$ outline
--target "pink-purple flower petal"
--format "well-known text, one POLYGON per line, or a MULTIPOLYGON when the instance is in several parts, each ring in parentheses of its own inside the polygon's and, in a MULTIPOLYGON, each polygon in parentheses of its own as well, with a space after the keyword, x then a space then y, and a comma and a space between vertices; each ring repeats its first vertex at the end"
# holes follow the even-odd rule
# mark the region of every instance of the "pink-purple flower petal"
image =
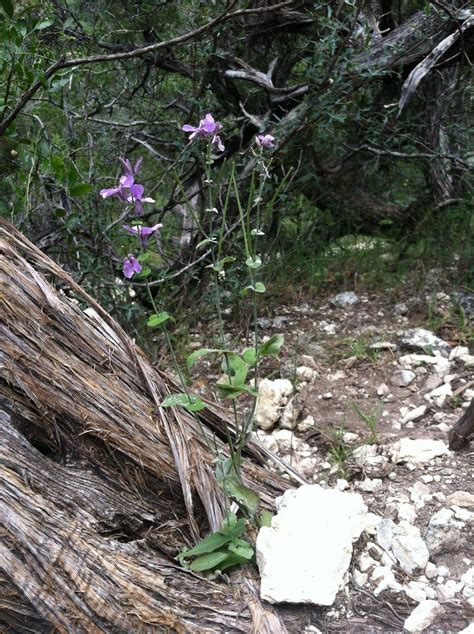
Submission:
POLYGON ((123 260, 123 273, 125 277, 129 279, 132 278, 135 273, 139 273, 142 271, 142 267, 134 255, 130 254, 123 260))

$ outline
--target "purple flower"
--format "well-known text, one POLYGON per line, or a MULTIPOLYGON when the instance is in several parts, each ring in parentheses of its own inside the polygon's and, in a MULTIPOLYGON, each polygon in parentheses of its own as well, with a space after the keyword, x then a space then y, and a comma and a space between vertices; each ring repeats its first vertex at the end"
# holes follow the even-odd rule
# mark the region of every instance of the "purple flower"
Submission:
POLYGON ((132 235, 138 237, 142 245, 146 246, 148 239, 152 234, 163 226, 161 223, 159 223, 151 227, 145 227, 141 225, 132 226, 128 225, 123 225, 123 230, 132 235))
POLYGON ((134 186, 135 176, 141 168, 142 158, 138 159, 134 167, 133 167, 128 159, 123 159, 119 159, 123 166, 125 172, 121 177, 119 181, 119 185, 114 188, 101 189, 100 194, 104 199, 110 197, 117 195, 122 201, 127 201, 129 194, 123 190, 130 189, 134 186))
POLYGON ((274 138, 273 136, 269 134, 264 134, 266 135, 257 135, 256 137, 256 141, 257 145, 263 148, 273 148, 274 146, 274 138))
POLYGON ((197 127, 188 124, 182 125, 182 130, 186 132, 190 132, 189 141, 193 141, 195 138, 210 139, 212 144, 217 145, 219 151, 224 151, 225 148, 219 135, 218 134, 222 129, 222 125, 214 120, 213 116, 211 114, 207 114, 204 119, 199 122, 199 126, 197 127))
POLYGON ((143 214, 143 203, 153 203, 156 201, 149 197, 143 197, 144 189, 143 185, 139 184, 133 184, 130 188, 130 194, 127 196, 126 201, 134 204, 135 213, 138 217, 143 214))
POLYGON ((142 267, 134 255, 130 254, 123 260, 123 273, 125 277, 129 279, 132 278, 135 273, 139 273, 142 271, 142 267))

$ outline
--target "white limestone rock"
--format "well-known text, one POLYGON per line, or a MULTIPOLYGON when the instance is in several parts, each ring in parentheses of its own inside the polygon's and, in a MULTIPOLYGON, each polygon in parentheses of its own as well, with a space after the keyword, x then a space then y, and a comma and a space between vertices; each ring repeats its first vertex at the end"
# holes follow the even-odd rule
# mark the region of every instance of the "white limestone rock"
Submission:
POLYGON ((305 433, 309 431, 314 428, 316 422, 313 416, 309 415, 297 425, 297 430, 301 433, 305 433))
POLYGON ((318 485, 305 485, 297 489, 288 491, 277 500, 278 513, 273 517, 271 527, 260 528, 256 544, 257 562, 261 577, 261 597, 270 602, 311 603, 319 605, 332 605, 338 591, 342 586, 352 557, 352 544, 360 535, 366 524, 367 508, 359 494, 341 492, 337 490, 324 489, 318 485))
POLYGON ((425 415, 427 408, 425 404, 408 411, 403 417, 401 421, 402 425, 407 423, 418 419, 425 415))
POLYGON ((296 368, 296 376, 299 381, 304 381, 308 383, 312 382, 317 377, 317 373, 315 369, 311 367, 307 366, 300 366, 296 368))
POLYGON ((449 453, 448 448, 444 442, 440 440, 426 439, 417 439, 403 438, 398 441, 389 449, 389 453, 393 462, 396 463, 408 462, 413 463, 425 463, 431 461, 433 458, 444 455, 449 453))
POLYGON ((437 376, 443 377, 450 373, 450 361, 438 354, 434 356, 431 355, 411 353, 400 357, 398 361, 402 367, 407 368, 419 367, 423 365, 433 366, 433 368, 437 376))
POLYGON ((407 632, 414 633, 424 632, 435 620, 439 616, 444 612, 443 608, 437 601, 431 600, 425 600, 420 603, 412 612, 409 617, 405 621, 404 628, 407 632))
POLYGON ((296 450, 297 444, 297 440, 294 434, 291 430, 283 429, 277 431, 272 434, 273 438, 276 442, 278 447, 278 452, 280 455, 285 454, 290 454, 296 450))
POLYGON ((259 394, 256 409, 255 418, 258 427, 267 431, 273 428, 281 416, 283 408, 287 404, 288 398, 293 392, 293 385, 288 379, 278 379, 272 380, 266 379, 262 379, 259 386, 259 394))
POLYGON ((429 402, 433 402, 440 408, 444 406, 448 397, 452 396, 453 392, 450 383, 444 383, 430 392, 424 395, 424 399, 429 402))
POLYGON ((474 567, 470 567, 461 577, 461 581, 464 585, 462 592, 463 596, 467 599, 474 598, 474 567))
POLYGON ((360 301, 359 297, 355 293, 351 291, 346 291, 348 292, 343 292, 333 297, 330 301, 332 305, 338 308, 345 308, 353 306, 359 303, 360 301))
POLYGON ((295 406, 295 398, 289 400, 284 408, 279 422, 279 428, 284 429, 294 430, 297 425, 298 412, 295 406))
POLYGON ((454 492, 447 497, 447 504, 450 506, 454 505, 455 506, 466 508, 474 508, 474 494, 464 491, 459 490, 454 492))
POLYGON ((393 572, 389 567, 385 566, 377 566, 373 571, 371 575, 371 580, 377 584, 374 590, 374 595, 377 596, 385 590, 389 589, 398 592, 403 588, 396 580, 395 576, 393 572))

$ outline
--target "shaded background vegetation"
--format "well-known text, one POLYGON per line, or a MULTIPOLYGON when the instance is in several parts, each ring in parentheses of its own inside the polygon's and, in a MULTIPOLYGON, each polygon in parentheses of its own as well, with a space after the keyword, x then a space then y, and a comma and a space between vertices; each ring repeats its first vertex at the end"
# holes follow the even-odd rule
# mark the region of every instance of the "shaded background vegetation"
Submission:
MULTIPOLYGON (((1 0, 0 43, 0 211, 67 270, 108 309, 127 321, 140 312, 139 301, 131 305, 119 284, 122 260, 131 244, 116 222, 122 211, 119 201, 102 201, 97 192, 114 184, 120 172, 118 157, 145 158, 142 181, 157 203, 147 209, 146 222, 165 224, 151 267, 168 304, 206 296, 206 253, 196 247, 202 240, 189 208, 206 218, 205 203, 200 196, 203 181, 202 154, 196 146, 188 146, 180 128, 211 112, 224 126, 225 151, 215 162, 224 175, 234 160, 243 191, 247 188, 253 137, 264 130, 277 138, 270 181, 264 195, 271 204, 265 217, 262 250, 273 262, 266 272, 276 290, 303 287, 316 293, 325 288, 353 288, 355 278, 358 284, 395 286, 405 274, 439 268, 455 285, 470 286, 473 278, 472 162, 470 64, 473 54, 473 19, 468 3, 418 0, 244 2, 119 0, 1 0), (436 63, 414 88, 406 82, 434 49, 445 46, 436 63), (182 43, 159 44, 209 25, 182 43), (408 97, 403 108, 399 104, 402 94, 408 97)), ((233 307, 237 296, 239 270, 228 269, 228 300, 233 307)), ((229 216, 229 254, 239 248, 240 234, 229 216)))

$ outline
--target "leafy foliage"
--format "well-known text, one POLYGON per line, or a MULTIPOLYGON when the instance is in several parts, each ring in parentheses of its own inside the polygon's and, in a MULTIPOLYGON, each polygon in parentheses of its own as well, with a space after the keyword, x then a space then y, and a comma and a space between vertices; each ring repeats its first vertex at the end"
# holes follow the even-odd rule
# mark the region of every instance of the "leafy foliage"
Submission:
POLYGON ((254 558, 254 549, 248 542, 240 537, 246 532, 246 520, 242 518, 238 519, 234 513, 229 512, 226 516, 221 529, 205 538, 195 546, 180 553, 178 557, 181 564, 195 572, 211 571, 217 569, 221 571, 240 564, 248 563, 254 558))

